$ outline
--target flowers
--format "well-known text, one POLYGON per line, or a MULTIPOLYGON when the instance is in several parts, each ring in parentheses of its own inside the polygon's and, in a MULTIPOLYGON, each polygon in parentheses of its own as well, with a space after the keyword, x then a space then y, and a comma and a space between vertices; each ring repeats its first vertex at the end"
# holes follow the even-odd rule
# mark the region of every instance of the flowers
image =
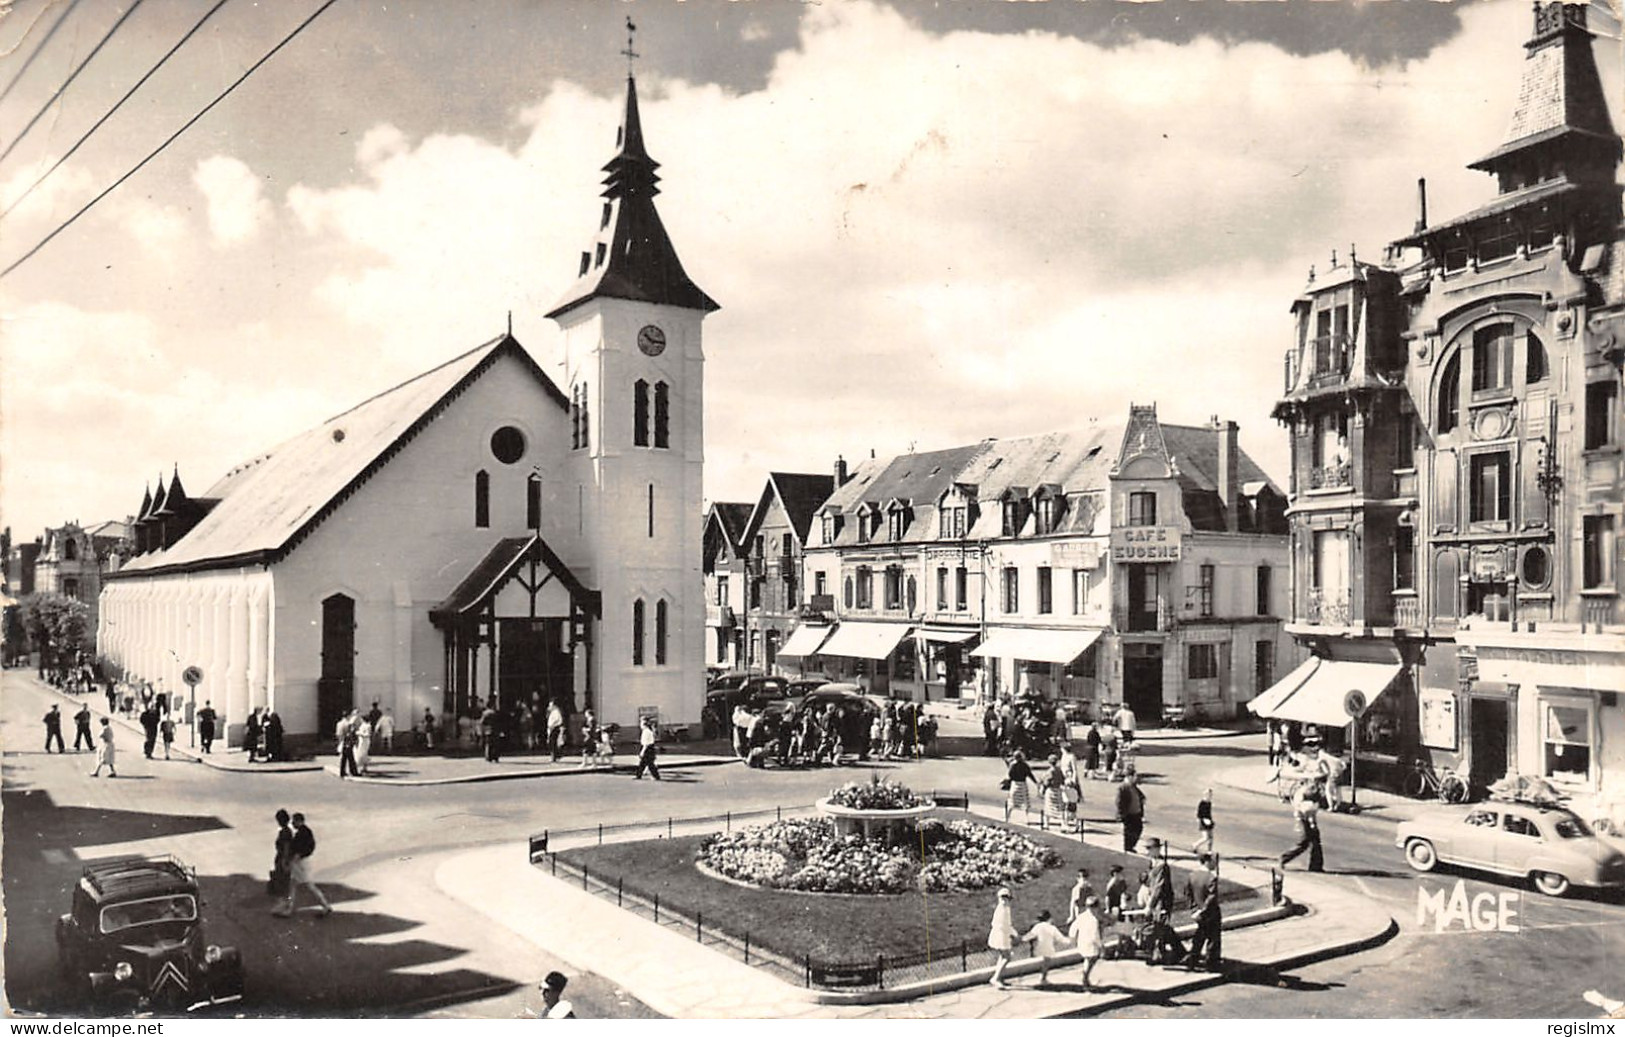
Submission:
POLYGON ((888 847, 853 836, 837 837, 833 823, 824 817, 780 821, 713 836, 700 845, 698 861, 728 877, 768 888, 812 892, 888 894, 922 890, 937 892, 980 889, 1032 878, 1062 862, 1058 852, 1015 832, 965 820, 925 820, 919 827, 920 840, 888 847))
POLYGON ((831 804, 852 809, 871 810, 899 810, 922 806, 924 801, 912 791, 898 782, 883 782, 877 773, 869 782, 852 782, 832 791, 828 799, 831 804))

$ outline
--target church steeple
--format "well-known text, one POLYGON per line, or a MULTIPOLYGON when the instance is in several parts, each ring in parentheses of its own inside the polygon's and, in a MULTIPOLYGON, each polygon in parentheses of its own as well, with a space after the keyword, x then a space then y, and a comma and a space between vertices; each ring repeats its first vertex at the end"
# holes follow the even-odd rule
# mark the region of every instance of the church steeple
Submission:
POLYGON ((579 278, 546 316, 556 318, 591 299, 605 297, 669 305, 710 312, 720 307, 687 276, 652 201, 659 191, 658 163, 647 154, 639 114, 635 78, 629 70, 624 113, 617 137, 617 153, 604 167, 604 208, 597 237, 591 250, 581 253, 579 278))
POLYGON ((1534 3, 1534 34, 1525 45, 1527 53, 1518 98, 1505 144, 1468 166, 1496 174, 1503 194, 1537 182, 1564 177, 1572 182, 1613 184, 1622 146, 1609 115, 1607 102, 1594 57, 1585 4, 1556 1, 1546 4, 1534 3))

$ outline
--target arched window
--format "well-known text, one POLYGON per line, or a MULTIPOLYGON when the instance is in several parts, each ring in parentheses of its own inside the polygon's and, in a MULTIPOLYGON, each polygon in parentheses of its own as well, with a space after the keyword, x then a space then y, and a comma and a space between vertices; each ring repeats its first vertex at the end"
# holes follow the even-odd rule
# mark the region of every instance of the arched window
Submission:
POLYGON ((641 379, 635 382, 634 391, 633 441, 635 446, 649 446, 649 384, 641 379))
POLYGON ((664 599, 656 601, 655 612, 655 665, 665 665, 667 661, 668 629, 668 604, 664 599))
POLYGON ((663 449, 669 447, 669 386, 664 381, 656 383, 654 390, 654 447, 663 449))
POLYGON ((843 592, 844 607, 850 610, 853 606, 854 592, 854 582, 852 577, 849 576, 845 578, 843 592))
POLYGON ((1531 330, 1525 334, 1526 362, 1526 384, 1532 385, 1545 380, 1550 375, 1544 346, 1531 330))
POLYGON ((475 497, 474 501, 475 523, 477 528, 488 528, 490 524, 490 481, 488 473, 482 470, 475 475, 475 497))
POLYGON ((642 599, 638 599, 633 602, 632 619, 632 663, 635 667, 644 665, 644 646, 645 604, 642 599))
POLYGON ((534 530, 539 530, 541 521, 541 477, 533 472, 527 479, 526 488, 526 500, 527 528, 534 530))
POLYGON ((571 424, 572 449, 579 449, 581 445, 580 436, 580 386, 573 386, 571 392, 570 420, 571 424))
POLYGON ((78 551, 76 541, 71 537, 65 537, 63 547, 63 556, 64 560, 72 561, 77 559, 78 551))
POLYGON ((1458 351, 1447 362, 1439 383, 1439 394, 1437 404, 1437 433, 1444 434, 1453 431, 1459 423, 1460 405, 1460 352, 1458 351))

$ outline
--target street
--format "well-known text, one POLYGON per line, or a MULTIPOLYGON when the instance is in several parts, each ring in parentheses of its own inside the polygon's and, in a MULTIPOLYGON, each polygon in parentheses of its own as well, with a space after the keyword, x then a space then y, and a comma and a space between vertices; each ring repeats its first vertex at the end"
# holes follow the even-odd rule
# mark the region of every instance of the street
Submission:
MULTIPOLYGON (((654 1014, 632 994, 585 974, 440 892, 433 878, 437 864, 468 847, 521 842, 532 831, 805 804, 865 770, 753 771, 734 765, 696 769, 656 784, 618 775, 589 775, 417 788, 342 783, 326 773, 246 774, 217 771, 191 762, 142 759, 139 742, 121 732, 118 780, 90 778, 90 754, 44 755, 41 717, 52 697, 24 671, 4 672, 0 735, 4 740, 4 890, 8 927, 5 955, 6 998, 17 1011, 66 1012, 53 947, 52 921, 66 906, 81 860, 118 853, 173 853, 199 870, 212 942, 240 946, 249 979, 244 1014, 332 1017, 363 1014, 516 1017, 539 1004, 535 983, 555 967, 573 976, 569 993, 581 1016, 633 1018, 654 1014), (330 918, 272 919, 265 889, 278 807, 304 811, 318 836, 315 875, 338 909, 330 918)), ((1342 816, 1324 819, 1328 869, 1398 921, 1401 935, 1383 946, 1276 977, 1237 982, 1165 1003, 1120 1009, 1121 1017, 1585 1016, 1581 993, 1595 987, 1617 998, 1618 962, 1625 953, 1625 906, 1618 897, 1560 900, 1467 876, 1466 893, 1518 891, 1516 933, 1417 925, 1418 889, 1452 891, 1458 874, 1414 875, 1392 845, 1392 821, 1342 816)), ((1257 736, 1147 743, 1141 757, 1150 831, 1189 844, 1195 798, 1215 774, 1250 760, 1263 765, 1257 736)), ((1291 817, 1272 797, 1215 785, 1220 852, 1264 863, 1291 843, 1291 817)), ((965 789, 981 801, 997 798, 998 760, 971 757, 877 766, 917 788, 965 789)), ((1115 839, 1109 784, 1089 783, 1084 812, 1097 839, 1115 839)))

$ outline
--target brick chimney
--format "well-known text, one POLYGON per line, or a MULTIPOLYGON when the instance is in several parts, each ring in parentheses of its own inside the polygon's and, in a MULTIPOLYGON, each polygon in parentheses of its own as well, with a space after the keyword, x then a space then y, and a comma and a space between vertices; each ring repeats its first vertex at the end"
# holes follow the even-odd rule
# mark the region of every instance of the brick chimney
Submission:
POLYGON ((1228 420, 1222 421, 1215 415, 1212 420, 1212 427, 1218 436, 1217 489, 1225 510, 1225 527, 1228 532, 1239 532, 1239 508, 1241 491, 1239 475, 1238 426, 1236 422, 1228 420))
POLYGON ((839 489, 849 478, 847 464, 842 456, 838 456, 834 466, 833 479, 834 477, 834 488, 839 489))

